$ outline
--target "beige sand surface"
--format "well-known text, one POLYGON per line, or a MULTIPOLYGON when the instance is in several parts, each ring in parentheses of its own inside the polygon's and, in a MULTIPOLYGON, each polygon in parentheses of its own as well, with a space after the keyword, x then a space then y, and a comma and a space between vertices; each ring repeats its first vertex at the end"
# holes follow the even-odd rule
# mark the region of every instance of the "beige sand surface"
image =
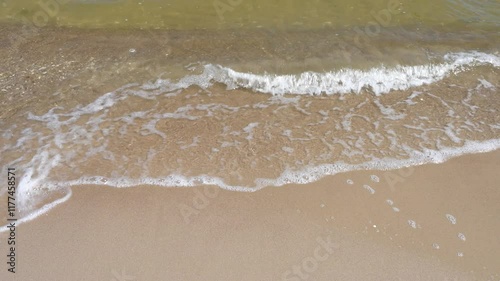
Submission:
MULTIPOLYGON (((18 266, 16 275, 7 274, 5 261, 0 272, 0 280, 487 280, 498 280, 500 276, 500 242, 498 235, 500 228, 500 188, 500 151, 489 153, 463 156, 442 164, 432 164, 396 171, 377 171, 355 172, 331 176, 309 185, 293 185, 277 188, 269 188, 253 193, 242 193, 206 188, 165 189, 150 186, 126 189, 115 189, 104 187, 77 187, 69 201, 35 220, 18 227, 18 266), (447 213, 456 218, 456 225, 446 218, 447 213), (414 220, 416 229, 410 226, 409 220, 414 220), (372 195, 365 184, 376 191, 372 195)), ((2 254, 4 260, 6 233, 0 235, 2 254)))

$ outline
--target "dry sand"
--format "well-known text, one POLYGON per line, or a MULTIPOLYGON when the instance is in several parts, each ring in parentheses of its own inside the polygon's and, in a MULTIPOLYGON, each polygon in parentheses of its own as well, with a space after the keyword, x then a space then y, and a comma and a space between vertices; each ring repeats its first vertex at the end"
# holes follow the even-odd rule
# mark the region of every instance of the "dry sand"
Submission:
MULTIPOLYGON (((269 188, 253 193, 240 193, 203 187, 170 189, 149 186, 126 189, 117 189, 93 186, 73 188, 73 197, 47 214, 17 228, 18 257, 17 274, 10 274, 4 261, 0 280, 370 280, 499 280, 500 241, 498 235, 500 228, 500 194, 499 183, 500 151, 489 153, 463 156, 442 164, 431 164, 403 170, 354 172, 327 177, 313 184, 269 188), (456 225, 446 218, 446 214, 454 215, 456 225), (375 194, 362 186, 366 184, 373 188, 375 194), (416 228, 412 228, 408 220, 414 220, 416 228)), ((6 233, 1 233, 0 238, 4 260, 6 233)))

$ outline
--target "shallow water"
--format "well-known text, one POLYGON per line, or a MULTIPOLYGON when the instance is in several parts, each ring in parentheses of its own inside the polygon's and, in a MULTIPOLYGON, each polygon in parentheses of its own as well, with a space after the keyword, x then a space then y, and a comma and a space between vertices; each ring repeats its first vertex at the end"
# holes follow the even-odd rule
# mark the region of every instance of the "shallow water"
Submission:
POLYGON ((500 4, 493 0, 427 0, 421 1, 399 0, 380 0, 332 1, 326 0, 302 1, 226 0, 207 1, 199 0, 190 1, 130 0, 50 0, 42 1, 26 0, 14 1, 2 0, 3 8, 0 12, 0 20, 27 20, 38 26, 53 25, 65 26, 106 27, 144 27, 168 29, 197 29, 242 28, 305 29, 327 27, 342 28, 354 26, 375 30, 381 27, 408 25, 437 26, 450 24, 473 29, 498 27, 500 20, 499 14, 500 4))

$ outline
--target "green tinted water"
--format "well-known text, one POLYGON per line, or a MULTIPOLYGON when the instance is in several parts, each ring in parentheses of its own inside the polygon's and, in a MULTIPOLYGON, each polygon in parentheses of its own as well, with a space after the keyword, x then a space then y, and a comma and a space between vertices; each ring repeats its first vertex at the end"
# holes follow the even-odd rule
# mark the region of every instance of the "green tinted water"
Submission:
POLYGON ((194 0, 190 1, 182 0, 54 0, 0 0, 0 21, 21 21, 28 22, 40 27, 48 25, 88 27, 152 28, 185 30, 192 29, 253 28, 257 27, 287 29, 303 29, 327 27, 342 28, 357 26, 370 28, 376 32, 377 28, 402 25, 417 25, 430 26, 451 25, 473 29, 496 28, 500 25, 500 2, 496 0, 423 0, 419 1, 409 0, 312 0, 308 1, 296 0, 194 0))

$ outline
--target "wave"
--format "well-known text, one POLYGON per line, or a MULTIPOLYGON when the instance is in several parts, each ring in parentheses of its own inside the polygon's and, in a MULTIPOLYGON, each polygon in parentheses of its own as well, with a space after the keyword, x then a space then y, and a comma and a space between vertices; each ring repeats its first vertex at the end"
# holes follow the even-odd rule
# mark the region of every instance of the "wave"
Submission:
POLYGON ((174 87, 185 88, 194 85, 204 88, 211 86, 214 82, 225 84, 229 90, 240 88, 247 89, 257 92, 275 95, 294 94, 311 95, 360 93, 364 90, 370 91, 376 95, 386 94, 394 90, 406 90, 410 88, 434 83, 443 79, 451 74, 465 71, 470 67, 485 65, 490 65, 496 68, 500 67, 500 57, 494 54, 474 51, 470 52, 448 53, 443 58, 444 62, 424 65, 406 66, 401 65, 390 68, 382 66, 364 70, 347 68, 323 73, 313 72, 305 72, 295 75, 255 74, 236 71, 230 68, 219 65, 208 64, 204 66, 203 74, 186 76, 174 84, 169 80, 165 81, 174 87))
MULTIPOLYGON (((472 105, 473 90, 459 104, 471 109, 471 114, 455 121, 457 126, 431 127, 432 132, 442 131, 457 147, 440 146, 440 139, 436 139, 437 149, 418 149, 405 142, 397 144, 402 151, 392 158, 383 153, 380 157, 365 158, 363 163, 355 164, 332 158, 324 164, 316 164, 293 158, 293 163, 299 161, 298 168, 291 169, 286 166, 267 178, 262 173, 249 185, 232 183, 224 178, 200 173, 188 177, 184 171, 173 173, 177 169, 166 169, 168 173, 154 176, 146 173, 131 177, 124 173, 111 173, 117 171, 129 172, 127 166, 121 166, 122 162, 138 161, 139 166, 143 167, 155 152, 153 148, 162 149, 175 149, 176 140, 185 147, 191 146, 184 139, 175 139, 175 133, 167 136, 168 128, 155 127, 160 120, 172 119, 189 121, 211 118, 215 109, 220 106, 224 118, 247 116, 243 109, 240 115, 232 115, 227 112, 238 112, 225 105, 211 103, 192 105, 179 95, 180 90, 195 86, 205 89, 222 82, 229 89, 242 88, 279 96, 287 93, 304 95, 358 93, 363 89, 370 89, 376 95, 435 82, 453 73, 465 71, 475 66, 486 65, 500 68, 500 59, 497 55, 475 52, 446 54, 442 63, 416 66, 380 67, 364 71, 349 69, 325 73, 306 72, 298 75, 262 75, 239 72, 223 66, 210 64, 204 65, 202 74, 186 76, 177 81, 161 80, 143 85, 129 84, 99 97, 89 104, 66 109, 62 106, 53 108, 43 115, 27 114, 27 120, 23 120, 0 135, 6 141, 1 150, 3 167, 16 166, 25 173, 20 179, 16 195, 20 207, 25 211, 18 222, 29 221, 71 198, 71 186, 99 185, 121 188, 143 185, 152 185, 168 187, 187 187, 203 185, 213 185, 224 189, 243 192, 252 192, 268 186, 280 186, 293 183, 304 184, 316 181, 325 176, 357 170, 388 170, 430 163, 440 163, 459 155, 492 151, 500 148, 500 141, 497 137, 498 124, 473 123, 477 106, 472 105), (477 127, 475 131, 482 131, 489 125, 493 133, 487 140, 477 141, 457 138, 457 130, 477 127), (127 154, 122 148, 136 140, 140 142, 154 134, 161 137, 160 141, 153 143, 156 147, 143 147, 142 151, 132 150, 126 159, 117 157, 127 154), (96 166, 88 160, 92 157, 103 159, 113 167, 108 176, 102 171, 92 169, 87 174, 80 173, 78 165, 96 166), (162 106, 133 107, 141 103, 131 99, 137 97, 156 102, 162 101, 162 106), (63 194, 62 198, 41 206, 52 193, 63 194), (53 175, 62 166, 69 173, 68 178, 61 178, 65 174, 53 175), (173 113, 171 107, 172 103, 180 106, 173 113), (9 152, 13 160, 6 164, 9 152), (403 159, 395 159, 397 155, 406 155, 403 159), (114 146, 108 143, 114 139, 114 146)), ((404 115, 381 103, 378 97, 373 97, 373 103, 380 111, 381 116, 375 116, 373 126, 383 131, 366 131, 368 137, 375 146, 373 150, 379 151, 376 136, 385 133, 390 135, 386 142, 391 145, 390 150, 398 142, 395 132, 383 125, 396 120, 399 127, 404 115)), ((332 116, 333 122, 327 126, 344 133, 351 132, 353 138, 344 140, 354 142, 348 150, 343 139, 338 138, 338 144, 345 148, 347 157, 362 153, 363 142, 358 143, 359 131, 352 130, 350 120, 354 115, 346 108, 344 121, 332 116)), ((301 97, 270 97, 267 104, 260 102, 253 107, 260 115, 264 107, 269 107, 267 116, 274 114, 273 105, 286 105, 304 111, 297 102, 301 97)), ((222 130, 233 140, 239 136, 242 145, 239 149, 258 138, 258 134, 252 137, 253 130, 257 130, 258 122, 253 122, 242 128, 242 132, 222 130)), ((414 101, 422 92, 413 92, 405 103, 409 106, 425 105, 425 101, 414 101)), ((489 82, 479 79, 480 84, 476 90, 487 90, 493 94, 496 88, 489 82)), ((275 132, 293 141, 290 129, 295 126, 284 126, 275 132)), ((407 126, 422 131, 422 140, 430 141, 425 134, 425 128, 411 122, 407 126)), ((324 123, 329 112, 320 110, 315 125, 324 123)), ((213 154, 226 143, 225 137, 221 137, 218 148, 207 146, 213 154)), ((426 97, 446 104, 442 98, 429 93, 426 97)), ((281 147, 283 153, 278 155, 292 154, 294 150, 289 147, 281 147)), ((454 111, 448 106, 450 116, 455 117, 454 111)), ((191 145, 196 146, 199 139, 195 137, 191 145)), ((0 197, 6 194, 6 188, 0 190, 0 197)), ((431 126, 429 118, 420 120, 431 126)), ((316 119, 309 118, 305 125, 316 119)), ((0 232, 8 230, 3 225, 0 232)), ((305 117, 300 114, 296 121, 305 117)), ((478 120, 487 120, 478 115, 478 120)))

